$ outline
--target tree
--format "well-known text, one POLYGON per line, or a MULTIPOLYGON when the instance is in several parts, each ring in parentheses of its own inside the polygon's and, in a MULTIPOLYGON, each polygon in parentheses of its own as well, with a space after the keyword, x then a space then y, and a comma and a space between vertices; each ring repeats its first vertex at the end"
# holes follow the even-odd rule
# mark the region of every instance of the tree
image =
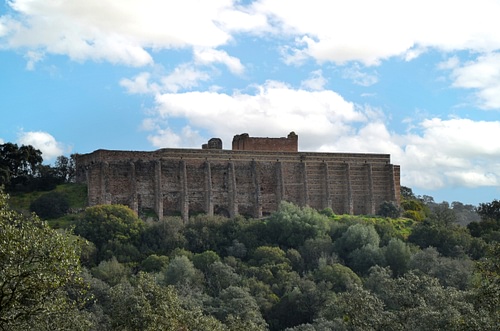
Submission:
POLYGON ((159 330, 212 330, 217 331, 228 330, 225 326, 214 318, 203 314, 199 308, 186 309, 182 305, 173 287, 166 287, 158 285, 152 276, 141 271, 130 283, 125 281, 112 288, 110 292, 110 303, 108 308, 111 319, 112 330, 128 331, 159 330))
POLYGON ((357 249, 361 248, 366 245, 370 244, 374 247, 378 247, 380 243, 380 238, 374 227, 371 225, 366 225, 359 223, 350 226, 343 234, 337 241, 336 239, 334 246, 336 251, 342 259, 346 259, 350 253, 357 249))
POLYGON ((318 282, 326 282, 331 289, 335 292, 342 292, 346 291, 354 286, 354 284, 361 286, 362 282, 358 275, 351 270, 350 268, 338 263, 331 265, 326 265, 322 266, 313 272, 314 279, 318 282))
POLYGON ((75 228, 75 233, 82 236, 95 244, 99 252, 99 256, 100 260, 109 259, 114 255, 122 262, 128 262, 127 259, 136 258, 139 253, 137 247, 139 246, 141 235, 145 226, 143 221, 128 207, 121 205, 97 205, 86 209, 81 219, 79 219, 75 228))
POLYGON ((400 217, 401 214, 401 210, 397 204, 391 201, 390 202, 386 201, 379 206, 379 208, 376 214, 385 217, 393 218, 394 219, 400 217))
POLYGON ((13 189, 19 186, 26 186, 29 180, 33 178, 38 172, 38 167, 42 164, 43 160, 41 151, 36 149, 30 145, 27 146, 23 145, 19 148, 17 144, 10 143, 0 144, 0 185, 4 185, 9 189, 13 189))
POLYGON ((201 285, 203 281, 203 277, 202 272, 195 268, 192 262, 185 256, 176 256, 168 265, 164 273, 164 280, 165 284, 172 285, 180 286, 197 287, 201 285))
POLYGON ((58 156, 55 163, 54 169, 57 177, 63 182, 69 183, 75 180, 76 169, 75 160, 75 155, 73 154, 70 158, 63 156, 58 156))
POLYGON ((334 301, 326 305, 321 311, 321 316, 326 319, 338 323, 335 329, 342 330, 367 330, 384 330, 383 326, 388 320, 390 314, 384 311, 384 303, 377 297, 360 286, 356 284, 346 292, 340 293, 334 301))
POLYGON ((401 186, 400 188, 400 192, 402 199, 407 200, 412 200, 416 199, 416 198, 411 188, 405 186, 401 186))
POLYGON ((385 257, 386 262, 393 272, 395 276, 400 276, 406 272, 408 268, 408 264, 411 256, 411 252, 409 246, 401 240, 396 238, 392 238, 389 242, 384 251, 385 257))
POLYGON ((480 203, 477 209, 477 213, 480 215, 482 220, 486 220, 491 219, 491 220, 500 221, 500 201, 495 199, 490 203, 480 203))
POLYGON ((278 245, 284 248, 293 248, 297 249, 304 244, 307 239, 313 238, 326 233, 328 228, 328 217, 319 213, 315 210, 309 207, 302 208, 291 203, 283 201, 279 206, 278 211, 271 215, 267 223, 267 229, 268 241, 278 245))
POLYGON ((59 192, 51 192, 44 194, 35 200, 30 204, 30 211, 35 213, 43 219, 53 219, 58 218, 64 216, 68 212, 69 208, 69 203, 67 197, 63 194, 59 192))
POLYGON ((84 284, 82 279, 79 258, 79 244, 77 239, 67 233, 54 230, 34 215, 26 217, 8 208, 7 196, 0 191, 0 325, 4 329, 29 329, 33 327, 40 329, 54 327, 53 322, 66 314, 75 318, 75 324, 81 315, 77 313, 77 309, 84 300, 84 284), (68 289, 72 294, 68 295, 68 289))
POLYGON ((252 330, 266 330, 266 323, 261 314, 256 301, 250 294, 246 288, 234 286, 230 286, 222 291, 216 301, 217 303, 217 307, 215 307, 215 315, 222 321, 227 321, 236 318, 245 321, 249 321, 254 326, 252 330))
POLYGON ((484 259, 477 263, 477 267, 476 271, 477 277, 474 284, 476 293, 476 304, 485 316, 487 327, 492 330, 500 324, 500 243, 495 243, 489 247, 488 255, 484 259))

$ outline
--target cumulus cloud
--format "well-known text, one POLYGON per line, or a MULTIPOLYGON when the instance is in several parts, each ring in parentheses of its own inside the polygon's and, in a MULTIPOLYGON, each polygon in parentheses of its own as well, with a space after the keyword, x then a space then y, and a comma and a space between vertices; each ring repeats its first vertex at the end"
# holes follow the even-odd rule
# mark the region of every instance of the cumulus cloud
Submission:
POLYGON ((164 128, 160 128, 160 126, 156 126, 156 132, 148 136, 148 140, 150 141, 153 146, 160 148, 169 147, 169 148, 186 147, 194 147, 199 148, 206 141, 202 138, 197 130, 193 130, 190 126, 185 126, 182 128, 180 133, 175 133, 172 129, 168 127, 164 128))
POLYGON ((344 69, 342 75, 343 78, 351 80, 354 84, 366 87, 376 84, 378 82, 378 78, 377 74, 371 74, 367 72, 362 70, 358 64, 353 64, 353 65, 344 69))
POLYGON ((305 151, 378 153, 391 154, 393 163, 402 165, 402 184, 410 187, 426 189, 436 189, 448 187, 500 186, 500 121, 476 121, 461 118, 443 119, 438 118, 424 119, 416 123, 411 123, 412 127, 407 134, 398 134, 388 129, 385 117, 381 110, 364 105, 357 105, 347 101, 332 90, 317 91, 292 88, 281 82, 269 81, 262 85, 255 86, 255 94, 236 92, 231 94, 210 92, 165 93, 157 96, 156 116, 147 119, 146 124, 151 131, 150 140, 155 147, 197 147, 211 137, 221 137, 226 145, 230 143, 234 134, 246 132, 254 136, 285 136, 292 130, 299 135, 299 149, 305 151), (167 121, 182 119, 189 123, 178 133, 169 126, 167 121), (208 133, 200 134, 201 130, 208 133))
POLYGON ((347 1, 331 3, 319 0, 293 1, 262 0, 253 5, 262 13, 265 13, 280 33, 300 38, 294 48, 288 50, 292 58, 301 58, 306 54, 320 62, 331 61, 341 64, 352 60, 369 65, 377 65, 382 60, 395 56, 401 56, 407 60, 417 57, 429 47, 445 51, 474 49, 479 52, 491 51, 500 48, 500 31, 496 14, 500 9, 500 4, 493 0, 481 0, 473 3, 466 0, 446 0, 437 2, 429 0, 417 1, 405 1, 383 0, 377 1, 363 0, 347 1), (446 24, 443 24, 443 17, 446 17, 446 24))
POLYGON ((307 79, 301 82, 301 87, 305 89, 316 91, 318 91, 323 90, 326 83, 327 83, 327 79, 323 77, 322 70, 316 70, 311 73, 310 78, 307 79))
POLYGON ((237 59, 215 48, 228 44, 239 34, 266 36, 272 35, 296 41, 285 46, 289 55, 286 61, 293 62, 310 56, 319 62, 331 61, 339 64, 354 61, 369 65, 378 65, 382 60, 395 56, 411 60, 430 48, 446 51, 471 50, 478 52, 490 52, 500 48, 500 32, 497 14, 500 10, 500 4, 494 0, 452 0, 432 1, 356 0, 330 3, 320 0, 293 0, 284 2, 275 0, 259 0, 246 5, 230 0, 166 2, 158 0, 102 1, 98 0, 76 1, 50 1, 14 0, 8 2, 12 10, 12 15, 0 17, 0 36, 5 37, 7 47, 36 50, 43 53, 64 54, 75 60, 101 60, 135 66, 143 66, 154 62, 151 50, 184 48, 189 47, 208 50, 196 55, 199 59, 224 63, 234 72, 240 73, 242 68, 237 59))
POLYGON ((27 132, 21 131, 18 136, 17 143, 23 145, 30 145, 41 151, 44 161, 50 161, 63 154, 69 150, 61 143, 57 141, 52 135, 46 132, 40 131, 29 131, 27 132))
POLYGON ((302 149, 312 149, 327 134, 332 134, 335 138, 346 133, 350 128, 345 124, 367 121, 367 115, 353 104, 344 100, 341 96, 332 91, 308 91, 300 89, 294 89, 282 83, 274 81, 268 81, 265 85, 255 86, 256 94, 246 94, 238 92, 231 94, 212 92, 165 93, 156 97, 158 121, 174 118, 186 119, 193 128, 203 128, 216 136, 223 138, 226 142, 231 140, 235 132, 248 132, 254 135, 272 136, 279 132, 286 136, 292 130, 302 133, 300 143, 302 149))
POLYGON ((235 74, 242 74, 244 71, 244 67, 239 59, 229 55, 224 51, 212 49, 196 49, 194 52, 195 63, 208 65, 209 64, 217 63, 221 63, 227 66, 230 71, 235 74))
MULTIPOLYGON (((226 25, 233 30, 240 30, 232 12, 236 11, 231 2, 226 0, 204 1, 188 0, 180 2, 167 2, 159 0, 103 1, 98 0, 76 1, 47 1, 13 0, 8 3, 13 10, 13 14, 9 19, 9 24, 1 24, 0 32, 7 37, 7 42, 10 47, 40 49, 48 53, 66 55, 75 60, 102 60, 134 66, 141 66, 153 63, 152 55, 146 49, 180 48, 193 46, 206 47, 215 47, 227 43, 231 38, 230 34, 221 28, 218 17, 233 19, 226 25)), ((250 14, 243 14, 247 19, 240 24, 242 29, 260 25, 265 23, 254 23, 250 14)), ((256 20, 263 21, 263 15, 256 20)))
POLYGON ((150 83, 151 75, 149 72, 142 72, 134 77, 133 79, 124 78, 120 81, 120 85, 126 89, 128 93, 135 94, 147 94, 151 93, 158 92, 160 89, 158 85, 154 83, 150 83))
POLYGON ((203 81, 207 81, 210 79, 210 75, 206 72, 201 71, 193 67, 189 64, 185 64, 177 67, 173 72, 166 76, 161 79, 162 87, 163 91, 173 92, 177 92, 182 89, 189 89, 198 86, 199 82, 203 81))
POLYGON ((441 68, 452 70, 453 87, 468 89, 472 89, 476 91, 477 102, 479 107, 486 109, 500 109, 500 53, 492 53, 483 55, 472 61, 461 64, 455 57, 441 65, 441 68))

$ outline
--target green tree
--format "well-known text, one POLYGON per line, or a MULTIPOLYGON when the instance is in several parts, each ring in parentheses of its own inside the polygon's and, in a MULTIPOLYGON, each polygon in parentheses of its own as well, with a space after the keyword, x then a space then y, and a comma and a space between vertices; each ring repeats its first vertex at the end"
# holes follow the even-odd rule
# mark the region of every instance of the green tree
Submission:
POLYGON ((169 260, 168 256, 152 254, 153 255, 150 255, 140 263, 140 270, 147 272, 159 272, 163 269, 168 265, 169 260))
POLYGON ((129 331, 177 330, 203 331, 206 330, 228 330, 225 326, 214 318, 203 314, 199 308, 195 308, 187 309, 183 307, 173 287, 164 287, 157 284, 151 275, 140 272, 130 283, 125 281, 113 287, 110 291, 110 303, 108 308, 111 319, 112 330, 129 331))
MULTIPOLYGON (((8 197, 0 191, 0 325, 3 329, 14 330, 29 329, 34 327, 41 330, 54 326, 54 321, 61 320, 64 315, 75 319, 75 330, 85 324, 77 309, 84 300, 84 291, 85 287, 82 279, 79 258, 79 244, 75 237, 63 232, 59 232, 52 229, 44 222, 34 215, 26 217, 8 208, 8 197), (72 296, 67 292, 71 290, 72 296)), ((66 328, 61 324, 60 329, 66 328)))
POLYGON ((185 225, 180 217, 165 217, 161 220, 157 221, 146 221, 145 228, 142 232, 141 239, 141 251, 148 255, 152 254, 165 255, 169 255, 175 248, 183 248, 186 244, 186 239, 183 233, 185 225))
POLYGON ((408 269, 408 265, 411 257, 411 252, 409 246, 401 240, 397 238, 394 238, 389 241, 388 245, 384 248, 384 253, 387 264, 393 272, 395 276, 400 276, 405 273, 408 269))
POLYGON ((36 149, 30 145, 18 147, 17 144, 10 143, 0 144, 0 185, 4 185, 7 189, 12 190, 18 188, 26 188, 30 180, 38 174, 39 167, 42 164, 43 160, 41 151, 36 149))
POLYGON ((238 274, 236 272, 234 268, 222 262, 218 261, 209 265, 206 275, 207 288, 210 294, 215 296, 219 295, 221 291, 231 286, 240 286, 242 282, 242 277, 238 274))
POLYGON ((30 205, 30 211, 35 213, 43 219, 51 219, 58 218, 64 216, 68 212, 69 208, 69 202, 66 195, 59 192, 49 192, 41 196, 33 201, 30 205))
POLYGON ((252 330, 265 330, 267 325, 260 312, 256 301, 250 294, 246 288, 234 286, 230 286, 222 291, 216 301, 217 305, 214 310, 215 314, 220 320, 225 322, 233 320, 235 318, 244 321, 248 321, 254 326, 252 330))
POLYGON ((192 261, 194 265, 197 269, 201 271, 205 274, 208 272, 209 266, 215 262, 221 261, 219 256, 216 252, 212 251, 209 250, 202 253, 196 254, 193 255, 192 261))
POLYGON ((482 314, 483 320, 487 321, 483 325, 483 330, 493 330, 500 325, 500 243, 495 243, 489 247, 489 251, 485 258, 477 263, 476 272, 476 276, 474 284, 475 288, 475 303, 478 309, 482 314))
POLYGON ((203 276, 201 272, 194 267, 193 263, 185 256, 177 256, 172 259, 165 270, 164 275, 164 280, 165 284, 172 285, 181 286, 198 287, 202 285, 203 281, 203 276))
POLYGON ((349 254, 357 249, 359 249, 368 244, 372 245, 374 247, 378 247, 380 243, 380 238, 374 227, 371 225, 366 225, 359 223, 350 226, 343 234, 334 244, 335 250, 341 258, 346 259, 348 258, 349 254))
POLYGON ((94 267, 91 271, 93 276, 105 282, 111 286, 117 285, 119 283, 123 280, 128 278, 131 274, 131 270, 129 268, 117 261, 117 260, 114 256, 109 260, 105 261, 101 261, 98 266, 94 267))
POLYGON ((144 222, 128 207, 121 205, 98 205, 86 209, 82 217, 77 223, 75 229, 75 233, 82 236, 95 244, 97 249, 100 260, 109 259, 114 255, 122 262, 128 262, 130 255, 137 259, 138 251, 141 235, 144 229, 144 222))
POLYGON ((401 213, 401 208, 395 203, 391 201, 390 202, 386 201, 381 204, 376 214, 384 217, 394 218, 393 219, 400 217, 401 213))
POLYGON ((480 203, 478 207, 477 208, 477 212, 480 216, 482 220, 486 220, 490 219, 495 221, 500 222, 500 201, 496 199, 489 203, 480 203))
POLYGON ((360 277, 355 273, 348 267, 338 263, 331 265, 325 265, 320 267, 313 272, 313 276, 316 282, 326 282, 331 289, 335 292, 342 292, 346 291, 354 286, 355 284, 361 286, 362 284, 360 277))
POLYGON ((384 307, 384 303, 375 295, 358 285, 354 285, 351 289, 338 295, 336 299, 325 306, 321 311, 321 316, 327 320, 334 321, 336 324, 335 330, 348 330, 357 331, 384 330, 383 326, 390 321, 390 313, 385 312, 384 307))
POLYGON ((314 209, 307 207, 302 208, 291 203, 283 201, 279 206, 278 211, 272 214, 267 222, 267 230, 268 242, 279 245, 284 248, 293 248, 297 249, 304 244, 307 239, 313 238, 326 233, 328 229, 328 217, 319 213, 314 209))
POLYGON ((54 168, 56 176, 59 179, 63 182, 69 183, 70 182, 74 182, 76 172, 75 155, 73 154, 70 158, 63 156, 58 156, 56 160, 54 168))

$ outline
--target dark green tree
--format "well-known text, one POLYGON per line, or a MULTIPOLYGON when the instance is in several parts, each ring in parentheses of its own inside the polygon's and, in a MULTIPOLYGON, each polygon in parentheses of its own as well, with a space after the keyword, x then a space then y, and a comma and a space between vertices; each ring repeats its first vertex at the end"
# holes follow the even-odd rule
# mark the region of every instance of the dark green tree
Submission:
POLYGON ((87 239, 95 244, 98 251, 99 261, 109 259, 114 255, 122 262, 128 262, 140 258, 138 248, 140 244, 140 238, 145 226, 144 222, 128 207, 121 205, 97 205, 86 209, 81 219, 79 219, 75 228, 75 233, 87 239))
POLYGON ((31 179, 38 175, 39 166, 41 166, 43 160, 41 151, 36 149, 30 145, 27 146, 23 145, 20 147, 16 144, 10 143, 0 144, 0 185, 4 185, 7 189, 12 190, 18 188, 26 187, 31 179))
POLYGON ((391 201, 386 201, 381 204, 378 209, 377 214, 378 215, 395 219, 401 216, 401 210, 399 206, 395 203, 391 201))
POLYGON ((110 303, 107 309, 111 318, 111 330, 129 331, 158 330, 207 330, 222 331, 227 329, 223 324, 214 318, 203 314, 199 308, 193 308, 187 309, 183 307, 174 288, 161 286, 157 284, 152 276, 148 274, 140 272, 131 282, 124 281, 110 289, 110 303))
POLYGON ((30 211, 35 213, 43 219, 51 219, 58 218, 64 216, 68 212, 69 208, 69 202, 66 195, 59 192, 50 192, 45 194, 44 194, 35 200, 30 204, 30 211))
POLYGON ((26 330, 31 329, 44 330, 48 328, 70 329, 68 325, 53 325, 57 321, 62 322, 65 316, 74 320, 74 329, 80 329, 86 325, 84 316, 80 314, 78 309, 85 299, 84 291, 85 287, 81 275, 79 259, 79 244, 77 238, 64 232, 59 232, 50 228, 47 224, 34 215, 26 217, 10 209, 7 200, 7 196, 0 191, 0 326, 5 330, 26 330))

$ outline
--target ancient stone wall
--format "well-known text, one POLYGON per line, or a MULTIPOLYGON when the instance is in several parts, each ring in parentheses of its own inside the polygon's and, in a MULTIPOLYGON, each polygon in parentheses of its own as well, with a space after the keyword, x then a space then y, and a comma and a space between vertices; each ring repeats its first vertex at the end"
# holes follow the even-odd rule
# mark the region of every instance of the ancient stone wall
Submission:
POLYGON ((234 136, 232 143, 232 149, 235 150, 258 151, 275 151, 298 152, 298 136, 292 131, 287 137, 275 138, 251 137, 246 133, 234 136))
POLYGON ((308 205, 317 209, 332 208, 336 214, 374 214, 379 205, 385 201, 400 202, 400 167, 390 163, 390 156, 385 154, 367 154, 251 151, 212 149, 162 149, 150 152, 114 151, 99 150, 89 154, 77 155, 77 181, 87 183, 89 205, 104 204, 126 204, 137 212, 144 210, 154 210, 159 217, 166 215, 181 215, 186 221, 189 216, 197 213, 220 214, 231 216, 238 214, 261 217, 275 211, 282 199, 303 206, 308 205))

